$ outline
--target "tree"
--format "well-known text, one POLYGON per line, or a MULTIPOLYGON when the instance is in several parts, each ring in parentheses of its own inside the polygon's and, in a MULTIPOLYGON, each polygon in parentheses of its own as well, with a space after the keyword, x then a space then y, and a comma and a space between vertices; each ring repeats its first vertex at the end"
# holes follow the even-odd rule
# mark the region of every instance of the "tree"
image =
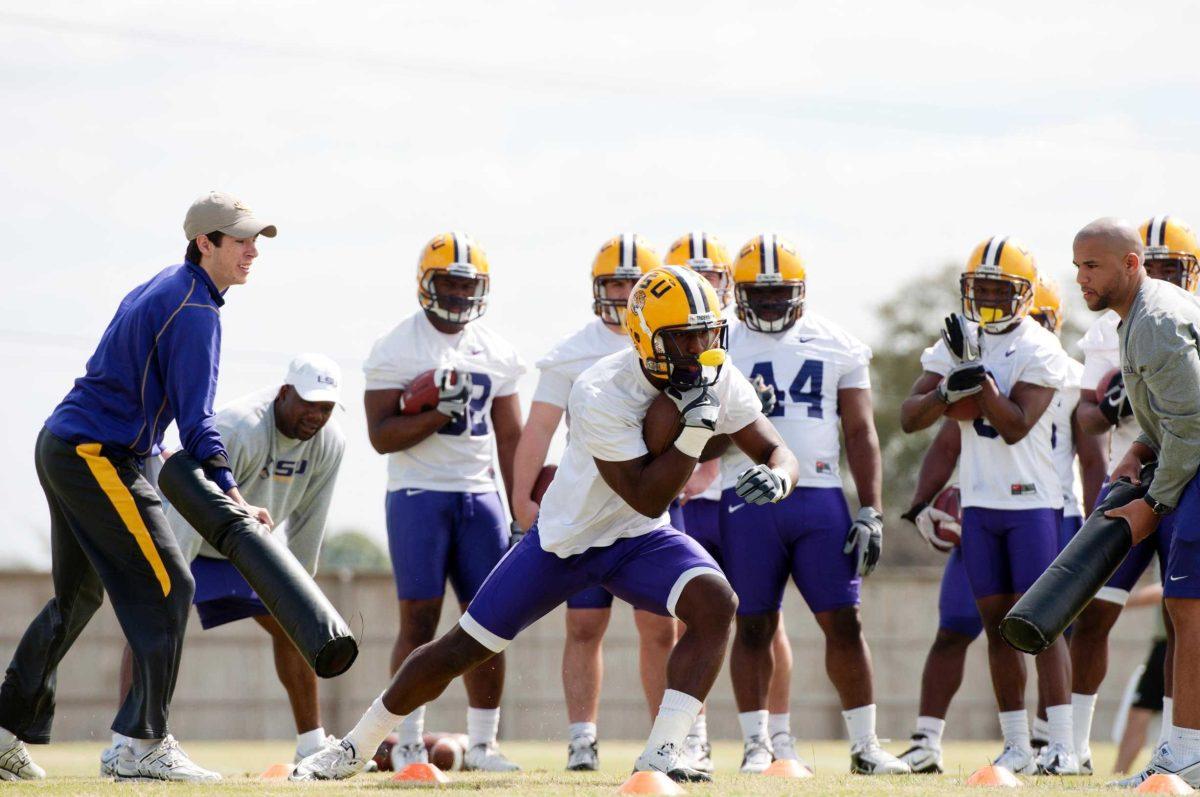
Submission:
POLYGON ((390 569, 390 561, 387 555, 373 538, 361 532, 350 530, 336 533, 326 539, 320 554, 320 566, 322 570, 340 568, 362 571, 386 571, 390 569))

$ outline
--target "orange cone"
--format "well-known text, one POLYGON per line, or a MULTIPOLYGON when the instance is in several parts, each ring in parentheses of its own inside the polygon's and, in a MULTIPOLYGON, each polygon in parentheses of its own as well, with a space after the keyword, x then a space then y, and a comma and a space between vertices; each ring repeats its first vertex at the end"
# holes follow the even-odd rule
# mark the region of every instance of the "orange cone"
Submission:
POLYGON ((1177 795, 1191 794, 1194 790, 1178 776, 1174 774, 1159 773, 1151 776, 1136 788, 1135 792, 1177 795))
POLYGON ((966 782, 966 786, 1001 787, 1016 788, 1022 785, 1013 773, 1006 768, 994 765, 989 765, 981 768, 972 773, 966 782))
POLYGON ((283 780, 288 778, 292 771, 293 767, 284 763, 276 763, 267 768, 259 777, 264 780, 283 780))
POLYGON ((393 776, 392 780, 406 785, 437 786, 450 782, 448 777, 435 765, 427 763, 412 763, 393 776))
POLYGON ((780 759, 771 763, 763 773, 763 775, 786 778, 808 778, 813 776, 812 772, 798 761, 793 759, 780 759))
POLYGON ((639 771, 632 774, 618 790, 618 794, 625 795, 683 795, 687 793, 666 775, 657 771, 639 771))

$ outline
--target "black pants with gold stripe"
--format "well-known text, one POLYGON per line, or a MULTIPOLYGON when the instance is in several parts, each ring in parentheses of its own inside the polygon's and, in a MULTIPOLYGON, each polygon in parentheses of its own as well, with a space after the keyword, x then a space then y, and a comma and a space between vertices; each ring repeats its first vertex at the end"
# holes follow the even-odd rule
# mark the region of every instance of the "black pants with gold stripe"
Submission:
POLYGON ((133 686, 111 727, 114 731, 136 738, 160 738, 166 734, 169 705, 176 681, 188 613, 195 584, 164 514, 159 497, 132 458, 108 456, 99 444, 71 445, 43 428, 37 440, 35 458, 37 472, 50 508, 54 595, 23 635, 0 687, 0 725, 30 744, 49 741, 55 705, 56 667, 108 594, 134 656, 133 686))

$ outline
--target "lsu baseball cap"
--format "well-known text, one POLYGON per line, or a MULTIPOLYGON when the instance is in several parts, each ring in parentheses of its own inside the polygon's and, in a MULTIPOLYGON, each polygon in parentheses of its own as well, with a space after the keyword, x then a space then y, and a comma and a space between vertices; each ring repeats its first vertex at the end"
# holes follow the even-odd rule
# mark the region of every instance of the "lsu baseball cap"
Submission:
POLYGON ((216 191, 211 191, 195 200, 188 209, 183 226, 186 238, 190 242, 198 236, 216 231, 238 238, 246 238, 261 235, 274 238, 277 232, 275 225, 257 219, 252 210, 235 197, 227 193, 216 191))
POLYGON ((290 363, 285 383, 291 385, 304 400, 314 402, 333 402, 341 406, 340 399, 341 370, 337 363, 327 356, 313 353, 305 353, 297 356, 290 363))

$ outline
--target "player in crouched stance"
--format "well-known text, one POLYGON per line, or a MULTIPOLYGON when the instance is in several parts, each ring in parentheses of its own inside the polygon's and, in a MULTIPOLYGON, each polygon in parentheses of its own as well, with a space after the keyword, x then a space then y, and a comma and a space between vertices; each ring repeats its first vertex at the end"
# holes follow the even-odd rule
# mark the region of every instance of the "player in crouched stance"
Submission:
POLYGON ((340 779, 359 773, 385 734, 409 712, 438 696, 453 678, 501 652, 517 634, 583 587, 599 584, 636 607, 674 616, 686 626, 668 662, 667 691, 635 770, 663 772, 676 781, 711 779, 690 767, 681 753, 684 739, 720 669, 738 599, 716 564, 698 543, 669 526, 668 511, 713 436, 727 434, 756 463, 739 476, 737 492, 752 503, 778 502, 787 496, 798 475, 797 461, 765 418, 756 392, 736 367, 724 364, 726 329, 713 288, 694 271, 672 266, 653 270, 639 280, 630 299, 628 325, 634 348, 603 358, 579 377, 570 393, 571 434, 557 475, 544 498, 537 523, 494 569, 454 629, 412 653, 387 688, 344 739, 299 762, 293 780, 340 779), (673 444, 657 455, 648 451, 643 435, 644 418, 655 399, 663 392, 679 409, 681 428, 673 444))

